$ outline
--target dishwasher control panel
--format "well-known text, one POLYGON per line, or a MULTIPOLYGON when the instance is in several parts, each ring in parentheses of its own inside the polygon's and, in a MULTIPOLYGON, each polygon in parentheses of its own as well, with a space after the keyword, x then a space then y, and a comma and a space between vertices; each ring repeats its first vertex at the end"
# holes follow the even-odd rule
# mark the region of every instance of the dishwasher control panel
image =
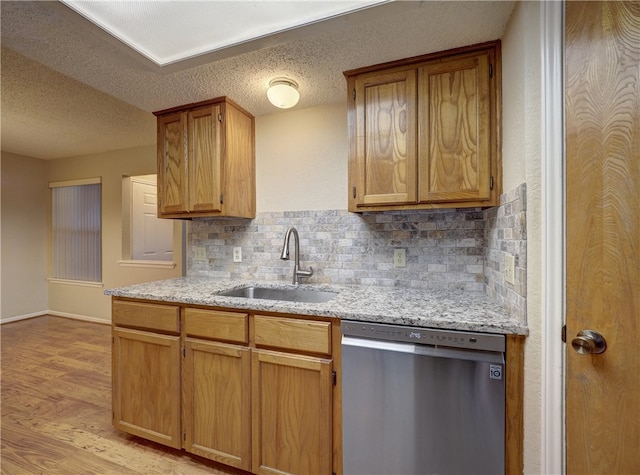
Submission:
POLYGON ((434 346, 441 346, 476 350, 505 352, 505 339, 504 335, 459 331, 434 329, 396 325, 353 321, 343 321, 341 323, 342 334, 346 336, 380 340, 401 342, 434 346))

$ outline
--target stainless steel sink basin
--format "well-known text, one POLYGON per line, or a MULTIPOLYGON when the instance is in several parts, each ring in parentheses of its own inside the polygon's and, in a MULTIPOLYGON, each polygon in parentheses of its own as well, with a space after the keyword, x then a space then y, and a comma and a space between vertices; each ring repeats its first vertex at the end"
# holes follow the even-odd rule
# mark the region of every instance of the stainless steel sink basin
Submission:
POLYGON ((329 301, 336 297, 339 294, 336 292, 306 289, 299 289, 295 288, 285 289, 264 287, 248 286, 220 293, 223 296, 238 297, 260 299, 287 301, 309 303, 321 303, 329 301))

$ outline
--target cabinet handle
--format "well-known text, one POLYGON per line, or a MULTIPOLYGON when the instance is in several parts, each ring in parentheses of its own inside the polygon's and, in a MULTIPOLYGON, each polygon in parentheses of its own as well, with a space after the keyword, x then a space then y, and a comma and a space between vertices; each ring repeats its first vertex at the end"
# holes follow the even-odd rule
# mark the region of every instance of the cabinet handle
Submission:
POLYGON ((356 197, 356 186, 353 186, 352 189, 352 193, 354 200, 356 197))

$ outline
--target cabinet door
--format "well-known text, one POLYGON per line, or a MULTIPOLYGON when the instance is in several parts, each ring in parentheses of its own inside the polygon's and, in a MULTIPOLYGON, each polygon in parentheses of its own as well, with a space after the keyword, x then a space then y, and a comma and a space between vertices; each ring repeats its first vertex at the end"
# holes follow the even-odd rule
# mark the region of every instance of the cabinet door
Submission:
POLYGON ((183 381, 184 385, 183 400, 185 435, 185 450, 221 463, 250 471, 251 440, 250 395, 251 388, 249 348, 240 346, 187 338, 185 342, 185 354, 183 372, 183 381))
POLYGON ((252 350, 252 379, 253 471, 257 474, 331 475, 332 471, 332 400, 331 360, 262 350, 252 350))
POLYGON ((467 201, 490 200, 490 186, 491 108, 489 58, 488 53, 473 57, 466 57, 427 65, 419 70, 420 103, 419 108, 419 197, 421 202, 467 201))
POLYGON ((221 152, 222 148, 220 118, 221 110, 219 104, 197 108, 188 112, 188 140, 189 174, 189 210, 194 212, 215 211, 221 211, 221 152))
POLYGON ((416 199, 416 93, 416 69, 395 72, 363 74, 357 77, 355 85, 355 130, 356 138, 355 163, 350 163, 350 202, 355 202, 356 206, 414 203, 416 199))
POLYGON ((181 448, 180 429, 180 336, 163 335, 150 332, 115 327, 113 331, 113 408, 114 426, 118 429, 175 448, 181 448))
POLYGON ((187 143, 186 131, 187 123, 186 113, 177 112, 158 117, 157 125, 158 181, 158 215, 177 213, 184 213, 188 211, 187 143))

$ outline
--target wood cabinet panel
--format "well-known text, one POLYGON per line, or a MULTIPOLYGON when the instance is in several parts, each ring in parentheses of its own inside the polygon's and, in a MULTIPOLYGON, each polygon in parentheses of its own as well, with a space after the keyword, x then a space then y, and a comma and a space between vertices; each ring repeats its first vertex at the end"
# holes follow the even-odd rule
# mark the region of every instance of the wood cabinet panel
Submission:
POLYGON ((255 129, 253 117, 243 113, 235 107, 225 107, 225 140, 224 144, 226 151, 224 158, 224 180, 227 185, 224 191, 224 203, 227 215, 245 217, 255 217, 256 209, 255 186, 255 147, 254 143, 255 129))
POLYGON ((325 354, 331 354, 331 323, 322 321, 306 320, 284 317, 276 317, 260 315, 254 315, 254 339, 257 346, 273 347, 291 350, 325 354))
POLYGON ((420 201, 463 201, 486 200, 490 198, 490 98, 489 54, 475 56, 428 65, 419 70, 419 87, 421 99, 419 153, 421 157, 419 179, 420 201))
POLYGON ((177 306, 114 300, 112 304, 112 320, 114 325, 142 328, 146 328, 160 331, 176 333, 180 332, 180 308, 177 306))
POLYGON ((187 158, 187 127, 186 116, 181 113, 173 113, 158 118, 157 130, 158 168, 158 206, 159 214, 166 213, 183 213, 188 211, 188 186, 187 173, 188 169, 187 158))
POLYGON ((380 73, 366 75, 358 78, 356 85, 356 95, 357 109, 356 122, 357 152, 354 170, 356 176, 353 193, 361 205, 374 204, 403 203, 416 201, 416 130, 410 119, 416 115, 416 70, 405 70, 382 74, 380 73))
POLYGON ((212 105, 189 111, 187 115, 188 131, 189 187, 189 209, 193 211, 221 211, 221 188, 220 183, 222 178, 221 167, 221 129, 218 125, 221 114, 220 105, 212 105))
POLYGON ((506 357, 507 361, 505 379, 505 475, 514 475, 524 473, 524 397, 524 357, 525 337, 518 335, 507 335, 506 342, 506 357))
MULTIPOLYGON (((185 436, 185 449, 190 452, 225 464, 246 470, 250 470, 251 442, 251 423, 250 396, 251 392, 250 355, 250 348, 220 343, 186 338, 183 372, 183 397, 185 436)), ((215 325, 215 320, 210 321, 215 325)))
POLYGON ((142 331, 115 327, 113 331, 113 413, 115 427, 135 435, 176 448, 181 448, 180 373, 180 340, 179 336, 163 335, 142 331))
POLYGON ((332 474, 332 402, 331 361, 318 358, 286 354, 264 350, 254 350, 252 354, 253 389, 252 394, 253 446, 252 460, 253 472, 257 474, 307 474, 328 475, 332 474))
POLYGON ((186 335, 226 341, 240 343, 248 343, 248 321, 249 317, 247 313, 228 312, 213 310, 186 308, 185 313, 184 329, 186 335))

